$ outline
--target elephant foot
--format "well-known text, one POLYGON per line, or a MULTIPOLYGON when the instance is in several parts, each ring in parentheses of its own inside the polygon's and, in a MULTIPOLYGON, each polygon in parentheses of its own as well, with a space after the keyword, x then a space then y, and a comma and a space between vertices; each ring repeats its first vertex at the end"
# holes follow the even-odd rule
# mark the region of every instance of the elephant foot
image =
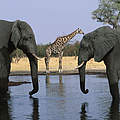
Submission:
POLYGON ((31 96, 39 91, 37 90, 39 89, 33 89, 33 90, 29 92, 30 97, 31 96))

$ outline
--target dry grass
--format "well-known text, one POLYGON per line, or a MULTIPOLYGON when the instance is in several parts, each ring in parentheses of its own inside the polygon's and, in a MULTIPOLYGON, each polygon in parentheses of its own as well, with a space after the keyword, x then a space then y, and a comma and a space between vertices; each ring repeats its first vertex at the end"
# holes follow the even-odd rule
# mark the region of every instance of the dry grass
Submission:
MULTIPOLYGON (((19 62, 17 63, 12 63, 11 66, 11 71, 30 71, 30 68, 28 58, 21 58, 19 62)), ((74 70, 77 65, 78 61, 77 63, 78 57, 74 57, 74 56, 72 57, 63 57, 63 71, 74 70)), ((95 63, 93 59, 91 59, 87 64, 87 68, 88 70, 92 69, 97 70, 105 69, 105 66, 103 62, 97 63, 96 61, 95 63)), ((50 71, 54 71, 58 70, 58 62, 59 64, 58 59, 57 57, 51 57, 50 60, 50 71)), ((38 61, 38 70, 41 71, 45 71, 46 69, 45 65, 44 58, 41 58, 41 61, 38 61)))

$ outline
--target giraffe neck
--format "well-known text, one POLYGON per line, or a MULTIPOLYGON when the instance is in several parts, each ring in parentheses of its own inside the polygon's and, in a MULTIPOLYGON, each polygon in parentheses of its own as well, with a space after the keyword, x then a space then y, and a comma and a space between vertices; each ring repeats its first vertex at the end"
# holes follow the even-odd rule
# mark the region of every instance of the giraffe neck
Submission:
POLYGON ((75 30, 75 31, 70 34, 69 33, 66 37, 65 35, 65 39, 64 43, 66 43, 70 40, 77 34, 79 33, 75 30))

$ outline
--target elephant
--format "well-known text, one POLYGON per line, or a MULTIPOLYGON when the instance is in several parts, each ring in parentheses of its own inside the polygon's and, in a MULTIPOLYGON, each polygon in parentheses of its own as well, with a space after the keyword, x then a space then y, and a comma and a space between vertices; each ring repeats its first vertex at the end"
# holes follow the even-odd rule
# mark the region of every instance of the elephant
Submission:
POLYGON ((108 80, 110 92, 112 96, 112 101, 119 102, 119 92, 118 83, 120 76, 120 30, 118 26, 118 29, 113 29, 109 26, 103 26, 83 36, 82 40, 80 42, 79 52, 78 59, 78 67, 77 67, 79 72, 80 80, 80 85, 81 91, 85 94, 86 94, 90 91, 89 90, 85 88, 85 73, 86 63, 92 58, 94 58, 95 61, 98 62, 104 61, 104 63, 106 67, 106 73, 108 80))
POLYGON ((32 80, 33 86, 33 90, 29 92, 30 97, 31 96, 37 92, 38 92, 39 87, 38 84, 38 66, 36 52, 37 54, 37 47, 34 34, 32 29, 29 24, 24 21, 19 20, 13 21, 14 22, 4 20, 0 20, 0 96, 5 96, 8 90, 9 74, 10 74, 11 62, 10 56, 13 51, 17 49, 17 48, 22 50, 26 55, 28 58, 30 63, 31 73, 32 80))

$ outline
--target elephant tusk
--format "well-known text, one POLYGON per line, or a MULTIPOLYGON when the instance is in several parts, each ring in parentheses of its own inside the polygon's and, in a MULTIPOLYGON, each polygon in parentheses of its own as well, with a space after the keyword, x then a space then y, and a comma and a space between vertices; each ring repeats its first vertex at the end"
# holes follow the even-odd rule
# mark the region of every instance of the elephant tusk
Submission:
POLYGON ((41 59, 37 56, 34 54, 32 54, 36 59, 41 61, 41 59))
POLYGON ((79 65, 74 69, 78 69, 82 67, 85 62, 84 61, 79 65))

